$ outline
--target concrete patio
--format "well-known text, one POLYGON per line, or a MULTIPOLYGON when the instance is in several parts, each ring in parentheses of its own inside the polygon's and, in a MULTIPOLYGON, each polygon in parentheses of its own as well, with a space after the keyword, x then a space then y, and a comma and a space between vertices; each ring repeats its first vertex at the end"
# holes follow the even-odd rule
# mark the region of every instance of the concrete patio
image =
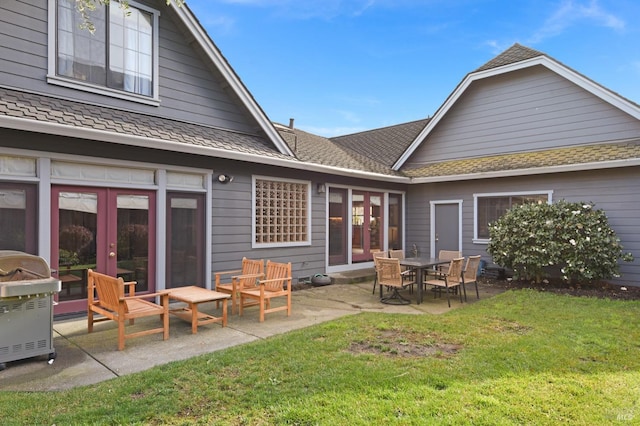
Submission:
MULTIPOLYGON (((285 311, 268 314, 264 323, 258 322, 258 308, 247 308, 243 317, 229 315, 227 327, 222 328, 218 323, 199 327, 197 334, 191 334, 191 324, 174 316, 170 316, 170 338, 166 342, 157 334, 128 340, 124 351, 117 351, 117 329, 114 321, 97 324, 93 333, 88 334, 86 317, 54 321, 54 345, 57 355, 55 362, 49 366, 45 356, 7 363, 7 368, 0 372, 0 390, 23 391, 53 391, 93 384, 167 363, 185 359, 314 325, 348 315, 364 312, 380 312, 422 315, 434 315, 461 308, 477 301, 474 288, 467 289, 468 302, 461 304, 457 296, 452 297, 451 308, 447 306, 446 297, 434 297, 433 292, 426 292, 423 303, 416 305, 416 295, 405 295, 413 301, 408 305, 397 306, 381 304, 378 291, 372 295, 372 281, 352 284, 337 284, 294 291, 292 296, 293 314, 287 318, 285 311)), ((480 300, 496 295, 501 290, 480 285, 480 300)), ((200 305, 201 311, 219 315, 221 310, 213 303, 200 305)), ((145 318, 137 321, 136 327, 148 321, 158 321, 153 318, 145 318)))

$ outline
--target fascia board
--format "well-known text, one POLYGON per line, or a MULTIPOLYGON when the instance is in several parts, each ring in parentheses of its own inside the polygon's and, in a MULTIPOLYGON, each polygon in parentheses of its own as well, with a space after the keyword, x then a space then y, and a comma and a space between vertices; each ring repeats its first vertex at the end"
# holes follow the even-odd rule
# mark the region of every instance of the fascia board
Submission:
POLYGON ((411 155, 416 150, 469 86, 475 81, 538 65, 542 65, 561 76, 635 118, 640 120, 640 108, 622 97, 595 83, 591 80, 545 56, 541 56, 512 64, 478 72, 467 75, 432 118, 428 124, 419 134, 408 148, 392 167, 393 170, 398 171, 411 155))
POLYGON ((456 175, 416 178, 412 178, 411 184, 438 183, 443 183, 457 181, 462 181, 511 177, 515 177, 568 172, 575 172, 596 170, 640 166, 640 158, 632 158, 634 159, 616 160, 579 164, 520 169, 504 171, 473 173, 461 175, 456 175))
POLYGON ((188 8, 187 5, 178 6, 172 2, 170 6, 174 9, 178 16, 189 30, 196 41, 203 49, 213 63, 221 73, 232 89, 237 95, 246 107, 268 137, 282 154, 294 156, 292 152, 268 119, 264 113, 237 75, 232 69, 222 54, 188 8))
POLYGON ((172 152, 185 153, 204 156, 287 168, 342 176, 406 184, 410 183, 411 179, 403 176, 395 176, 331 166, 308 163, 293 159, 275 158, 257 154, 244 153, 220 148, 206 147, 152 138, 131 135, 94 129, 69 126, 61 124, 13 117, 0 116, 0 129, 4 128, 60 136, 93 140, 127 146, 132 146, 164 150, 172 152))

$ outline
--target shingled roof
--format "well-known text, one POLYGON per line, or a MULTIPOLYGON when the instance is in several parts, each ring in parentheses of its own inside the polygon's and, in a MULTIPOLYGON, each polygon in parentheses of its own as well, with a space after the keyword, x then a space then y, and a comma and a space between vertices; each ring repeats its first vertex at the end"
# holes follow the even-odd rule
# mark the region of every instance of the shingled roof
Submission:
POLYGON ((511 154, 489 156, 433 163, 416 169, 404 170, 406 176, 417 178, 430 178, 437 177, 442 178, 469 175, 469 179, 474 175, 485 173, 537 169, 561 166, 577 166, 601 162, 610 162, 618 160, 640 159, 640 139, 630 141, 613 143, 588 145, 511 154))
MULTIPOLYGON (((189 123, 133 112, 78 102, 0 87, 0 115, 38 122, 55 123, 73 128, 96 130, 174 143, 226 150, 259 156, 266 156, 291 160, 290 156, 279 153, 269 140, 260 136, 189 123)), ((173 145, 174 150, 179 151, 179 146, 173 145)))
POLYGON ((517 43, 515 44, 474 71, 474 73, 512 64, 540 56, 547 56, 543 53, 538 51, 521 45, 517 43))
POLYGON ((371 159, 386 166, 391 167, 428 123, 430 118, 419 120, 353 134, 330 138, 332 142, 348 151, 371 159))
POLYGON ((309 133, 299 129, 286 127, 280 124, 276 124, 276 128, 299 160, 310 163, 380 174, 394 176, 402 176, 402 173, 393 171, 388 165, 379 161, 373 156, 368 156, 337 144, 331 139, 309 133))

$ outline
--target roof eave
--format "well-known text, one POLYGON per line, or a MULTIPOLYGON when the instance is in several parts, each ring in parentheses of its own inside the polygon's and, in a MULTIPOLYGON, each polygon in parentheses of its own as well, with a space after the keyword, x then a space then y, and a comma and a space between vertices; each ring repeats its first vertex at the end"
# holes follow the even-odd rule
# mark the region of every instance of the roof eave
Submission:
POLYGON ((472 180, 489 179, 526 176, 567 172, 574 172, 596 170, 640 166, 640 158, 634 158, 630 159, 614 160, 608 161, 554 166, 531 168, 486 172, 442 176, 426 177, 416 177, 411 179, 411 184, 437 183, 472 180))
POLYGON ((247 89, 222 55, 218 48, 214 44, 206 32, 186 5, 178 6, 172 2, 171 6, 175 10, 177 15, 191 32, 194 38, 199 44, 224 77, 239 98, 267 136, 281 153, 293 157, 294 155, 247 89))
POLYGON ((404 176, 388 175, 380 173, 362 171, 332 166, 303 162, 294 158, 290 159, 271 157, 265 155, 240 152, 226 149, 193 145, 160 139, 137 136, 88 128, 82 128, 56 123, 4 116, 0 116, 0 128, 3 128, 68 137, 93 140, 121 145, 156 149, 179 153, 184 153, 261 164, 342 176, 406 184, 410 183, 410 178, 404 176))

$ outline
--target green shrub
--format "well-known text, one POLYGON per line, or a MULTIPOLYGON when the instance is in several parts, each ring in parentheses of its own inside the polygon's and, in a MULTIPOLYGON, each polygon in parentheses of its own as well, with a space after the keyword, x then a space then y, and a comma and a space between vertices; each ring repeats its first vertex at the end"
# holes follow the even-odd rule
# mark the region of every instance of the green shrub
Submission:
POLYGON ((633 261, 633 256, 629 253, 624 253, 619 239, 609 225, 606 215, 602 210, 595 209, 592 203, 572 203, 562 200, 552 204, 526 204, 515 206, 494 223, 490 224, 490 240, 487 250, 492 256, 495 263, 513 270, 517 278, 539 281, 547 275, 547 271, 555 266, 560 268, 562 279, 569 282, 574 281, 590 282, 619 276, 619 261, 633 261))

